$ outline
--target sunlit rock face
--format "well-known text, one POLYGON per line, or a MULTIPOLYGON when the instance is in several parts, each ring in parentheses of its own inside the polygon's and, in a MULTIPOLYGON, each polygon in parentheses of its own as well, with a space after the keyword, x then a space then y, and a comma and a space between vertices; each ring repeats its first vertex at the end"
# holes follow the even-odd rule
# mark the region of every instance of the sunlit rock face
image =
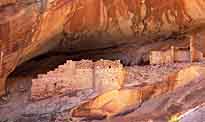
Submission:
POLYGON ((14 4, 18 1, 16 0, 1 0, 0 2, 0 6, 2 6, 10 4, 14 4))
POLYGON ((70 11, 70 5, 60 1, 36 1, 32 0, 26 1, 16 1, 16 3, 13 2, 13 4, 2 2, 3 6, 0 9, 0 40, 1 64, 0 68, 1 72, 0 83, 0 94, 5 94, 5 80, 9 73, 13 71, 17 65, 33 57, 49 50, 56 45, 57 41, 52 41, 52 38, 58 38, 60 34, 63 30, 63 25, 66 20, 66 18, 70 11))
MULTIPOLYGON (((187 88, 188 89, 192 89, 191 87, 195 88, 191 85, 189 84, 197 84, 201 81, 204 82, 204 79, 205 69, 204 65, 191 65, 185 68, 184 68, 177 72, 170 75, 166 76, 167 78, 161 82, 157 82, 139 86, 137 87, 125 87, 118 90, 112 90, 100 95, 93 99, 87 101, 72 109, 71 114, 75 117, 82 117, 99 119, 105 117, 109 117, 111 118, 117 115, 124 115, 121 113, 125 112, 129 113, 129 109, 134 109, 137 114, 134 115, 139 116, 140 112, 138 114, 137 112, 139 108, 140 110, 141 105, 147 101, 158 98, 160 98, 164 95, 169 96, 169 92, 170 93, 176 92, 179 89, 187 88)), ((174 93, 176 94, 170 97, 172 98, 176 98, 178 103, 181 104, 184 98, 187 97, 189 93, 183 92, 177 92, 179 93, 174 93), (180 94, 184 94, 182 99, 180 94)), ((166 102, 166 99, 163 104, 161 102, 160 107, 162 107, 166 104, 171 104, 174 102, 169 101, 169 98, 166 102)), ((163 112, 165 113, 169 111, 164 109, 163 112)), ((155 103, 150 103, 150 108, 153 104, 155 103)), ((186 90, 187 92, 191 92, 191 90, 186 90)), ((154 111, 156 112, 160 111, 155 109, 154 111)), ((147 117, 147 113, 143 115, 147 117)), ((134 121, 131 119, 129 119, 129 121, 134 121)), ((204 85, 200 86, 204 88, 204 85)), ((176 108, 180 110, 182 108, 176 108)), ((126 114, 124 114, 125 119, 126 114)), ((152 113, 151 111, 149 114, 152 113)))
POLYGON ((37 17, 36 15, 37 11, 36 6, 35 4, 28 6, 16 6, 12 4, 11 6, 9 3, 9 6, 5 6, 1 8, 0 9, 0 49, 1 55, 0 59, 1 63, 0 70, 1 70, 0 79, 0 93, 1 95, 4 88, 5 82, 3 82, 10 72, 12 72, 16 66, 20 61, 25 48, 31 44, 31 39, 34 32, 35 31, 31 29, 36 26, 37 17))
MULTIPOLYGON (((163 38, 172 33, 179 33, 196 31, 198 27, 202 27, 204 22, 205 17, 204 13, 205 9, 205 1, 201 0, 0 0, 0 33, 1 65, 0 90, 2 95, 6 77, 14 70, 17 65, 30 59, 35 56, 46 52, 53 49, 55 47, 60 47, 63 51, 70 52, 82 51, 102 48, 117 47, 126 44, 134 43, 139 47, 143 47, 140 45, 148 44, 157 38, 163 38), (58 41, 64 38, 63 41, 58 41)), ((119 51, 125 52, 125 54, 129 54, 130 50, 125 49, 119 51)), ((122 58, 118 53, 117 58, 122 58)), ((134 52, 140 52, 138 50, 134 52)))
POLYGON ((199 24, 200 21, 204 19, 205 16, 202 14, 205 9, 203 6, 205 2, 201 0, 194 1, 182 0, 97 0, 88 0, 80 1, 74 1, 73 9, 74 8, 72 17, 66 22, 64 29, 68 35, 68 39, 73 39, 73 34, 77 39, 72 41, 72 45, 74 49, 79 50, 79 48, 86 49, 107 47, 108 46, 113 46, 124 42, 128 43, 128 40, 132 40, 137 41, 144 40, 138 37, 144 37, 149 36, 149 39, 161 35, 167 35, 173 32, 184 31, 189 28, 194 24, 199 24), (80 41, 82 45, 78 46, 77 43, 80 41), (95 41, 99 39, 101 41, 95 41), (110 41, 114 39, 116 41, 110 41))

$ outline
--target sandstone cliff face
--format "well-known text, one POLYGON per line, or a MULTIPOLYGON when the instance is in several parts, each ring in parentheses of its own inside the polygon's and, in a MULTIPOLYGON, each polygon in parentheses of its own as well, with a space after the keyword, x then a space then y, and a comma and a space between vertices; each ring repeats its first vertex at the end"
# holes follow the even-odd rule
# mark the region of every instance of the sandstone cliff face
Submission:
POLYGON ((0 79, 0 94, 4 94, 5 79, 14 69, 17 65, 35 56, 46 52, 57 46, 57 45, 63 48, 67 51, 81 51, 118 46, 125 44, 134 43, 140 46, 143 43, 151 41, 157 37, 167 36, 171 33, 178 32, 176 33, 190 32, 198 30, 194 28, 202 27, 204 24, 205 15, 203 14, 205 10, 205 1, 201 0, 38 0, 4 0, 0 2, 0 47, 1 51, 0 70, 1 74, 0 79), (59 41, 63 37, 61 33, 64 33, 65 37, 64 41, 59 41))
POLYGON ((0 67, 1 71, 0 77, 1 81, 0 90, 2 92, 5 84, 2 82, 7 76, 16 66, 19 62, 21 58, 25 48, 31 43, 31 39, 34 32, 35 31, 30 28, 34 28, 36 26, 35 24, 37 20, 36 11, 37 13, 36 7, 35 5, 25 6, 16 6, 13 5, 1 8, 0 17, 0 39, 1 65, 0 67), (23 20, 27 20, 28 21, 23 21, 23 20))
POLYGON ((3 0, 0 2, 0 6, 2 6, 10 4, 14 4, 18 1, 16 0, 3 0))
POLYGON ((1 46, 0 44, 1 54, 1 65, 0 67, 1 71, 0 84, 0 88, 1 94, 5 94, 5 80, 9 73, 13 71, 16 66, 21 63, 40 53, 45 52, 54 46, 56 42, 48 41, 55 37, 62 32, 63 25, 66 19, 65 19, 67 15, 70 10, 70 6, 66 4, 57 9, 55 5, 59 5, 63 3, 60 2, 52 1, 47 2, 43 1, 38 1, 31 0, 29 1, 18 1, 14 4, 9 5, 11 4, 5 5, 1 8, 0 15, 1 20, 0 21, 0 38, 1 46))
POLYGON ((144 37, 149 36, 149 40, 151 40, 150 37, 168 34, 173 32, 184 31, 189 28, 194 26, 192 24, 199 24, 199 22, 203 21, 204 17, 203 13, 204 9, 203 5, 205 4, 202 0, 195 1, 181 0, 141 0, 113 0, 109 1, 107 0, 103 0, 95 1, 97 0, 87 1, 75 1, 75 9, 72 16, 69 21, 66 22, 64 30, 67 35, 68 39, 72 39, 71 45, 74 46, 71 48, 79 50, 99 48, 118 45, 125 43, 128 43, 128 39, 130 40, 137 41, 144 40, 139 37, 144 37), (75 34, 76 40, 72 38, 75 34), (81 45, 78 47, 79 40, 81 45), (114 39, 115 41, 110 42, 114 39), (102 41, 95 41, 100 40, 102 41))

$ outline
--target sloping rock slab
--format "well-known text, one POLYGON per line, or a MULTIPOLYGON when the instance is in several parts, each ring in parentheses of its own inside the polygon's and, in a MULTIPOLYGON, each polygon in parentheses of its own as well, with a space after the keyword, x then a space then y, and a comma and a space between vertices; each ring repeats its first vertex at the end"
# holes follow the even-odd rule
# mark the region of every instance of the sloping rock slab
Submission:
POLYGON ((205 104, 203 105, 197 106, 196 108, 192 109, 184 114, 184 115, 181 116, 180 121, 183 122, 204 122, 205 120, 205 104))
POLYGON ((148 100, 152 98, 158 97, 162 95, 170 92, 174 92, 177 88, 183 87, 189 84, 191 81, 196 80, 199 78, 204 78, 205 72, 205 67, 201 65, 193 65, 183 69, 176 73, 167 76, 167 80, 161 82, 145 85, 143 85, 136 87, 121 88, 120 90, 114 90, 101 95, 100 95, 94 99, 93 99, 86 103, 84 103, 77 107, 72 110, 71 114, 75 117, 97 118, 110 117, 112 117, 119 114, 124 112, 138 105, 141 105, 143 102, 148 100))
MULTIPOLYGON (((205 103, 205 79, 198 78, 185 86, 185 87, 178 88, 174 91, 157 97, 146 101, 142 104, 141 105, 134 108, 132 112, 128 111, 120 114, 119 115, 109 119, 110 122, 134 122, 132 121, 139 122, 149 121, 160 122, 166 122, 174 115, 179 115, 195 107, 204 103, 205 103)), ((93 120, 93 122, 107 122, 107 118, 106 120, 93 120)))

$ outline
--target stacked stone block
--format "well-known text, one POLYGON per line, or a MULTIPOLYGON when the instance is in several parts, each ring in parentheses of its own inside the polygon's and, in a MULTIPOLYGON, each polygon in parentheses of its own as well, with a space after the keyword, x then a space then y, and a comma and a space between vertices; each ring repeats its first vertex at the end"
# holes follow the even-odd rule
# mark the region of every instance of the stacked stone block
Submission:
POLYGON ((95 62, 88 60, 74 61, 68 60, 65 64, 61 65, 53 71, 49 71, 47 74, 39 75, 37 79, 33 79, 32 82, 31 95, 33 100, 37 100, 42 99, 53 96, 65 94, 70 91, 76 90, 91 89, 95 89, 96 92, 100 93, 115 89, 119 89, 122 85, 124 80, 124 74, 123 67, 120 63, 119 61, 114 61, 102 60, 95 62))
POLYGON ((184 48, 170 47, 172 48, 164 51, 151 51, 150 54, 150 64, 167 64, 177 62, 194 62, 203 60, 203 53, 198 50, 194 47, 193 46, 189 48, 184 48))

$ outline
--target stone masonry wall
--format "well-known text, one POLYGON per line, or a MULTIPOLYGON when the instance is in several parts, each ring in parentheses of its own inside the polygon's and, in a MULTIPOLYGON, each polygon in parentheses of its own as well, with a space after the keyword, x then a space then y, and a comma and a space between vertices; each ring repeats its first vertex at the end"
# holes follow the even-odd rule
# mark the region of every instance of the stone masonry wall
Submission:
POLYGON ((100 93, 105 92, 109 90, 117 89, 121 88, 122 85, 124 80, 124 74, 123 67, 120 63, 119 61, 114 61, 102 60, 95 62, 88 60, 74 61, 68 60, 65 64, 61 65, 53 71, 49 71, 47 74, 39 75, 37 79, 33 79, 32 81, 31 96, 33 100, 37 100, 42 99, 53 96, 64 94, 69 91, 71 90, 90 89, 94 88, 96 92, 100 93))

